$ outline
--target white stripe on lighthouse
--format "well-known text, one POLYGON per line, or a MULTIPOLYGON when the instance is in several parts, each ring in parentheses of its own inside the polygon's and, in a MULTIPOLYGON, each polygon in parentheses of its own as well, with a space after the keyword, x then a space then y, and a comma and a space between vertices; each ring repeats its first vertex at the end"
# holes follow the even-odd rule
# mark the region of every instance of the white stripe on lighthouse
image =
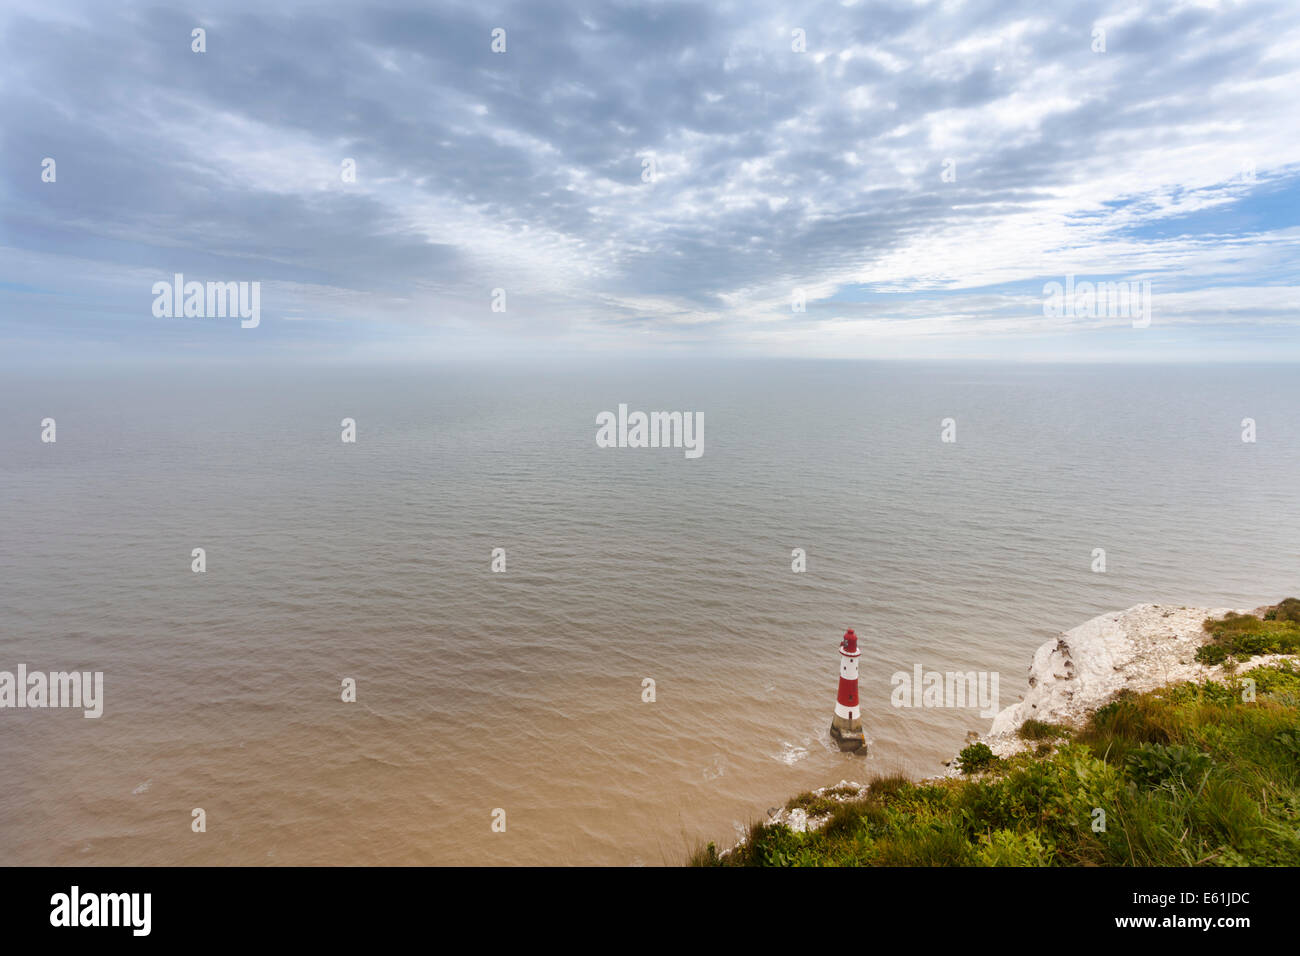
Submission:
POLYGON ((858 662, 856 657, 846 657, 842 657, 841 668, 841 675, 844 679, 855 680, 858 678, 858 662))
POLYGON ((846 719, 856 719, 860 718, 860 707, 856 706, 852 707, 847 707, 836 702, 835 712, 838 717, 846 719))

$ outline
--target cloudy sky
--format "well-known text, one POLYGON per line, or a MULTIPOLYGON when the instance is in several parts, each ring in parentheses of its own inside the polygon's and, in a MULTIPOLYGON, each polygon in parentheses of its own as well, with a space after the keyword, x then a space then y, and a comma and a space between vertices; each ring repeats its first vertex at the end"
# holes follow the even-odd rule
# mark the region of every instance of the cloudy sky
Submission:
POLYGON ((1300 357, 1300 4, 1283 2, 1083 3, 1008 2, 708 3, 483 2, 162 4, 7 0, 0 15, 0 350, 25 361, 145 356, 352 358, 594 353, 1107 359, 1300 357), (179 272, 188 280, 261 282, 262 325, 242 330, 237 319, 154 318, 152 285, 179 272), (1064 279, 1151 282, 1151 327, 1122 316, 1045 316, 1043 285, 1064 279), (206 52, 193 52, 193 29, 206 30, 206 52), (505 289, 505 312, 492 311, 493 289, 505 289), (55 182, 42 181, 44 159, 55 159, 55 182), (495 29, 505 30, 505 53, 492 50, 495 29))

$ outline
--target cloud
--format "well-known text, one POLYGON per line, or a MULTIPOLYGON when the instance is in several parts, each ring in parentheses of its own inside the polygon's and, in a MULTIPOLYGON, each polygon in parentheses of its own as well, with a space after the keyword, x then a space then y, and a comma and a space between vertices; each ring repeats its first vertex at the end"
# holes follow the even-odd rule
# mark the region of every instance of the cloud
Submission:
MULTIPOLYGON (((1294 273, 1300 152, 1293 92, 1300 84, 1300 12, 1291 4, 886 3, 845 5, 544 3, 427 5, 224 4, 213 11, 65 2, 9 4, 0 21, 0 246, 0 300, 8 339, 48 335, 134 347, 157 330, 149 311, 151 282, 179 271, 198 279, 263 281, 266 327, 299 318, 266 342, 367 340, 404 324, 429 342, 534 342, 579 350, 652 346, 822 354, 828 336, 858 352, 981 338, 1001 345, 1069 330, 1044 324, 1041 284, 1068 274, 1151 278, 1162 323, 1197 337, 1216 315, 1234 337, 1296 321, 1294 273), (41 158, 57 159, 57 183, 41 182, 41 158), (207 52, 191 52, 191 29, 206 29, 207 52), (507 52, 491 52, 491 31, 506 29, 507 52), (490 310, 493 289, 507 290, 507 312, 490 310), (1253 196, 1280 200, 1244 218, 1253 196), (806 313, 790 310, 795 288, 808 298, 806 313), (792 50, 793 30, 805 31, 806 53, 792 50), (344 160, 355 161, 356 182, 342 180, 344 160), (1105 31, 1105 52, 1094 52, 1094 29, 1105 31)), ((196 325, 165 340, 219 335, 196 325)))

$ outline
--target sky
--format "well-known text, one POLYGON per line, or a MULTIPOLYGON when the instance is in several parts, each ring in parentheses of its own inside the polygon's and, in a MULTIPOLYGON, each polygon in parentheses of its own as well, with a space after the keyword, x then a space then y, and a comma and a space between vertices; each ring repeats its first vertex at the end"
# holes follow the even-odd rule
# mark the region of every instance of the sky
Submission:
POLYGON ((1059 3, 1035 2, 680 3, 492 2, 172 4, 7 0, 0 10, 0 365, 123 359, 333 361, 617 354, 1114 361, 1300 361, 1300 3, 1282 2, 1059 3), (190 282, 259 282, 260 324, 244 329, 237 317, 157 317, 153 285, 179 272, 190 282), (1045 288, 1068 278, 1148 289, 1149 322, 1077 306, 1048 315, 1045 288))

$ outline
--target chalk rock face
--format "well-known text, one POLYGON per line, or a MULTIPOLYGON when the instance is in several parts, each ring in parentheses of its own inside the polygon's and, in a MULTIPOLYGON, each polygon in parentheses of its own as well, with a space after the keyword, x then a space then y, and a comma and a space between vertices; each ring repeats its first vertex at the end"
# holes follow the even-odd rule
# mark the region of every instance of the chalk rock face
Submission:
POLYGON ((1124 687, 1139 692, 1186 680, 1203 680, 1221 670, 1195 661, 1196 650, 1209 639, 1202 626, 1205 619, 1223 617, 1231 609, 1177 608, 1142 603, 1121 612, 1108 612, 1092 619, 1041 645, 1034 655, 1029 674, 1029 689, 1023 701, 1001 710, 994 719, 988 738, 1014 734, 1025 720, 1031 719, 1073 725, 1124 687))
MULTIPOLYGON (((773 808, 768 811, 767 824, 785 823, 793 832, 812 832, 821 828, 830 819, 830 811, 823 811, 819 815, 810 817, 805 809, 796 807, 792 809, 773 808)), ((865 797, 868 791, 868 785, 842 780, 837 785, 820 788, 811 792, 814 797, 828 799, 838 803, 865 797), (829 791, 836 791, 832 795, 829 791)))

